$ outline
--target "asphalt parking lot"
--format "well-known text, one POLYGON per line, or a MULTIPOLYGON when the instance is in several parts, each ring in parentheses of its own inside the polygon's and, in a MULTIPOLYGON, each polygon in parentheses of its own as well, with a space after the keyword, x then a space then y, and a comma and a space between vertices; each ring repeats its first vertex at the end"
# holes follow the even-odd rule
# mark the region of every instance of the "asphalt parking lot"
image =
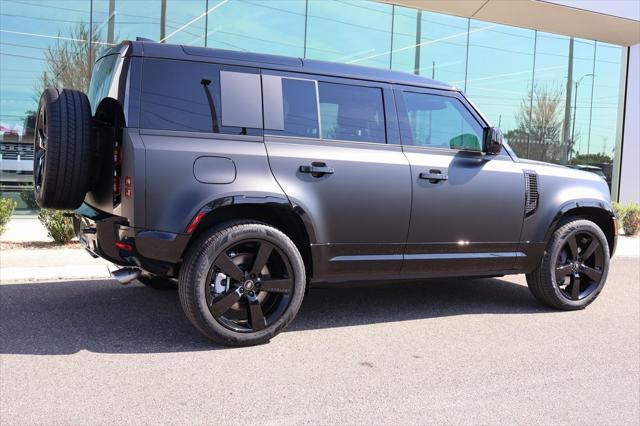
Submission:
POLYGON ((157 292, 136 284, 124 287, 110 280, 17 283, 0 285, 0 424, 215 423, 303 424, 307 423, 428 424, 640 424, 640 259, 635 257, 613 259, 608 283, 598 301, 582 312, 557 312, 542 307, 530 295, 522 276, 465 281, 454 280, 352 287, 312 289, 293 325, 270 343, 259 347, 228 349, 208 344, 184 317, 175 292, 157 292))

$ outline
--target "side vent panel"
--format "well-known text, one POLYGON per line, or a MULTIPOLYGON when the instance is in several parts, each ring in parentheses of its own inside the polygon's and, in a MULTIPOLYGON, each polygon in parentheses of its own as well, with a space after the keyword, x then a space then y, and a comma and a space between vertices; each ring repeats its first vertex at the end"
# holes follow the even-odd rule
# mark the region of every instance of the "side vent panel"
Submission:
POLYGON ((536 172, 532 171, 524 171, 525 179, 525 189, 526 193, 525 206, 525 215, 529 216, 534 213, 537 209, 539 201, 538 182, 538 176, 536 172))

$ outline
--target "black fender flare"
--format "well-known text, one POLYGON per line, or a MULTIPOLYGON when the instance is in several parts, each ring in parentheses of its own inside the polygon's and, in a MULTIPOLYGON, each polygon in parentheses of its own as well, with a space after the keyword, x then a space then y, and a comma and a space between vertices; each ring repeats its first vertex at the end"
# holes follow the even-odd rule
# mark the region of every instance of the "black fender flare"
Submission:
POLYGON ((565 202, 560 207, 547 228, 544 239, 545 245, 549 242, 553 233, 562 219, 571 211, 582 208, 593 208, 601 210, 607 213, 610 217, 613 223, 614 235, 612 236, 613 244, 610 248, 611 256, 615 252, 615 248, 617 241, 617 226, 615 213, 610 203, 596 199, 579 199, 565 202))
POLYGON ((255 205, 270 206, 280 208, 290 212, 298 216, 301 220, 307 233, 310 243, 314 243, 316 239, 315 227, 310 217, 306 211, 299 206, 293 204, 284 196, 276 194, 255 195, 237 194, 235 195, 228 195, 220 197, 208 202, 199 209, 188 223, 190 223, 185 231, 186 234, 192 234, 196 229, 201 220, 212 213, 224 207, 235 205, 255 205), (187 231, 191 228, 191 233, 187 231))

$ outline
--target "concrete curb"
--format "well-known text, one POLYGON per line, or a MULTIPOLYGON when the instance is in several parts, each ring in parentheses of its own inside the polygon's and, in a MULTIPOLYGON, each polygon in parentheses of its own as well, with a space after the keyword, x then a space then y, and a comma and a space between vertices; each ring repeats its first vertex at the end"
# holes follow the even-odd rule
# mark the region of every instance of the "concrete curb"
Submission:
POLYGON ((106 265, 82 265, 80 266, 61 266, 39 267, 13 267, 0 269, 0 283, 7 283, 56 280, 79 279, 98 279, 111 278, 106 265))

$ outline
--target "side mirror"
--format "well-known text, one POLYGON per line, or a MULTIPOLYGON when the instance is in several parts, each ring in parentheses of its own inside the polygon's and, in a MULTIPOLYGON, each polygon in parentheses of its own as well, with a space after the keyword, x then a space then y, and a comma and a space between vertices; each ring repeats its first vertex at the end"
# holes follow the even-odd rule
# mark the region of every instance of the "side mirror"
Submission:
POLYGON ((502 148, 503 141, 503 137, 502 133, 500 129, 495 127, 490 127, 485 129, 484 136, 484 150, 487 154, 492 155, 496 155, 500 153, 502 148))

